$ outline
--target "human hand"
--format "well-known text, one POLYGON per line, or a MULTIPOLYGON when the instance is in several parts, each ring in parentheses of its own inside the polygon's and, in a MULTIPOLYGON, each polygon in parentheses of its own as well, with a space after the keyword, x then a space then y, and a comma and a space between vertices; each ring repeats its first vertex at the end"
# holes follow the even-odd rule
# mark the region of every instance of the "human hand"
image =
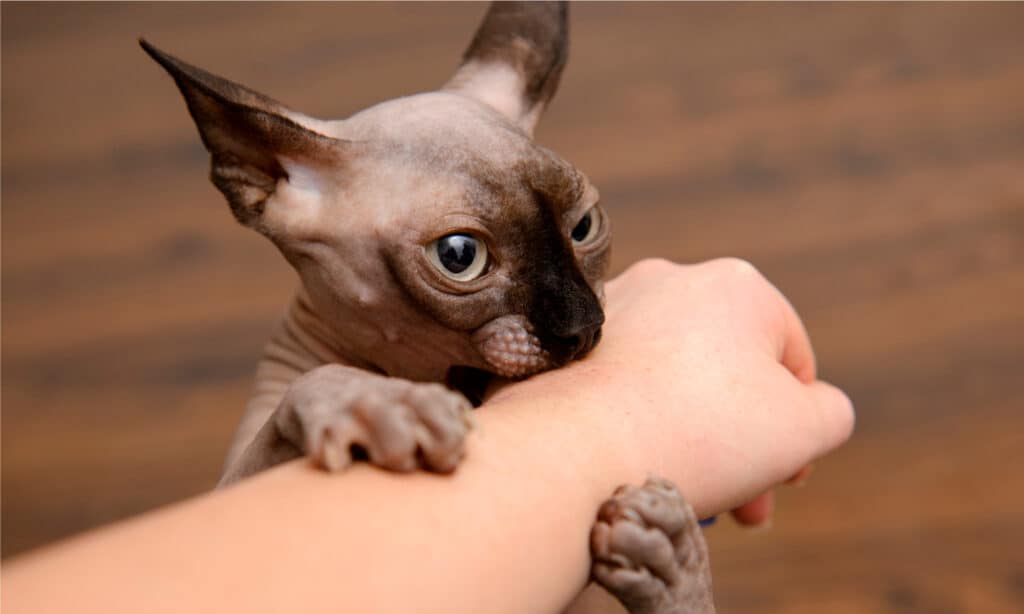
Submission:
POLYGON ((702 516, 740 507, 736 518, 749 523, 760 523, 771 513, 769 488, 800 474, 807 464, 848 439, 854 423, 851 403, 839 389, 817 380, 813 352, 801 322, 785 298, 749 264, 732 258, 685 266, 658 260, 643 260, 607 284, 606 322, 602 342, 586 359, 501 389, 491 401, 527 394, 548 395, 581 402, 606 415, 609 451, 621 455, 639 482, 649 472, 672 479, 702 516))

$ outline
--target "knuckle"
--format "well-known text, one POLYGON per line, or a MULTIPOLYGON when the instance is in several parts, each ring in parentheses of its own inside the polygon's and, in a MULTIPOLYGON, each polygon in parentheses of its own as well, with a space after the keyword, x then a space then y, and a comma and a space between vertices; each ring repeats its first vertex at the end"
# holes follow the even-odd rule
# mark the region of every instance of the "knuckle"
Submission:
POLYGON ((724 257, 713 260, 709 264, 716 269, 720 270, 729 275, 748 277, 762 277, 757 268, 750 261, 737 257, 724 257))
POLYGON ((638 261, 630 267, 630 268, 642 273, 655 274, 663 273, 675 267, 669 260, 658 257, 653 258, 646 258, 638 261))

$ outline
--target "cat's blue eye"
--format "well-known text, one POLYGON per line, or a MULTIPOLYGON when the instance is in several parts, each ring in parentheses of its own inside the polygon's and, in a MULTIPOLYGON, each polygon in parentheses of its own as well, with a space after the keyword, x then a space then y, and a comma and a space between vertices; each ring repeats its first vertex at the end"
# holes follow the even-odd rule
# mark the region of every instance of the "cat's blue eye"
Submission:
POLYGON ((599 221, 595 209, 591 208, 580 220, 570 233, 573 243, 578 245, 586 242, 596 236, 599 226, 599 221))
POLYGON ((485 272, 487 261, 487 251, 485 242, 470 235, 460 233, 447 235, 435 241, 427 246, 427 252, 431 261, 437 269, 447 277, 456 281, 466 282, 475 279, 485 272))

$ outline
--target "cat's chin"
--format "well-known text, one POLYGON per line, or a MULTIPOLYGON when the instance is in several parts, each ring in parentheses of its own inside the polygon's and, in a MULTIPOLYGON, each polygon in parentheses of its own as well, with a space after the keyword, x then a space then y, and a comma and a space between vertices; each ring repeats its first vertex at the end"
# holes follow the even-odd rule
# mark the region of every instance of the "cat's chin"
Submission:
POLYGON ((488 364, 490 370, 503 377, 512 378, 522 378, 552 367, 552 359, 548 351, 543 348, 539 339, 533 333, 532 327, 524 316, 503 316, 492 321, 477 330, 473 337, 473 341, 481 355, 488 364))

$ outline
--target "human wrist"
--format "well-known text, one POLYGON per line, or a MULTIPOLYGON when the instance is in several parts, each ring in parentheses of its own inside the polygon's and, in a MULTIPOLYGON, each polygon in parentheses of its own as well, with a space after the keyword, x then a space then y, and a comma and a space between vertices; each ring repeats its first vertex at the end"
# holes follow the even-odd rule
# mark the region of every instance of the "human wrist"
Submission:
MULTIPOLYGON (((520 412, 538 421, 545 428, 557 428, 576 433, 574 444, 581 449, 576 456, 566 458, 563 465, 581 465, 589 486, 598 490, 602 501, 614 487, 625 483, 639 484, 652 474, 673 481, 699 514, 708 515, 723 511, 758 493, 725 488, 722 475, 732 475, 707 464, 729 452, 723 448, 722 424, 707 418, 710 414, 701 408, 716 401, 686 388, 666 386, 657 367, 646 367, 620 362, 619 353, 600 347, 585 359, 501 388, 488 400, 483 409, 494 410, 494 414, 520 412)), ((731 459, 722 466, 727 469, 736 463, 731 459)))
POLYGON ((486 401, 479 415, 485 431, 494 423, 496 428, 503 428, 501 423, 518 422, 535 436, 547 437, 553 446, 561 446, 559 460, 553 470, 576 475, 582 487, 602 500, 616 485, 641 481, 651 470, 651 449, 644 445, 641 437, 619 395, 610 392, 618 387, 606 385, 616 375, 607 371, 605 365, 583 360, 571 364, 556 371, 539 374, 528 379, 503 386, 486 401))

